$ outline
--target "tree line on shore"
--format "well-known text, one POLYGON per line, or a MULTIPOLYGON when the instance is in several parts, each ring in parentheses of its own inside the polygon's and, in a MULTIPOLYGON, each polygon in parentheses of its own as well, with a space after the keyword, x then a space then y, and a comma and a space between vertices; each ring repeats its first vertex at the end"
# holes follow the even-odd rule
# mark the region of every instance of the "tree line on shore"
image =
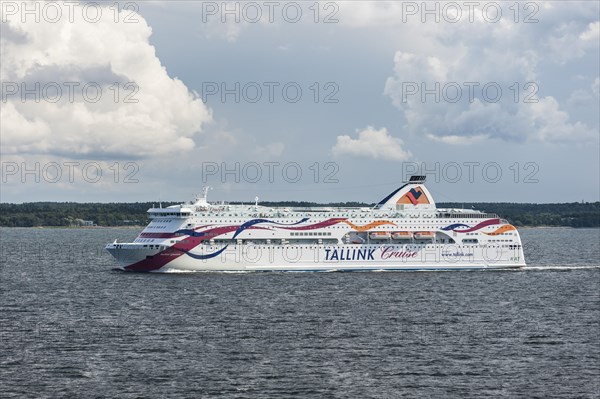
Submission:
MULTIPOLYGON (((59 227, 96 225, 101 226, 113 226, 144 225, 148 223, 146 211, 158 204, 148 202, 126 203, 84 203, 62 202, 34 202, 20 204, 0 203, 0 226, 7 227, 23 227, 52 226, 59 227)), ((474 209, 497 214, 516 226, 554 226, 577 227, 600 227, 600 202, 585 203, 558 203, 544 204, 522 203, 437 203, 438 208, 457 208, 474 209)), ((308 202, 272 202, 261 202, 260 205, 271 207, 279 206, 286 207, 315 207, 319 206, 342 207, 371 207, 375 204, 352 202, 323 204, 308 202)), ((163 207, 175 204, 163 202, 163 207)))

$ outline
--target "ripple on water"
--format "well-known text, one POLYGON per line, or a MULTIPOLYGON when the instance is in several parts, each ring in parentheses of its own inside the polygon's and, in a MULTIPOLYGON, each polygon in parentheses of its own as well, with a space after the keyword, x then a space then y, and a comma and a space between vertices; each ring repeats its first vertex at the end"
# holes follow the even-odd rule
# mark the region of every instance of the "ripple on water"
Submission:
POLYGON ((296 273, 201 273, 162 275, 115 273, 113 261, 102 247, 117 238, 126 242, 138 232, 118 229, 41 229, 32 235, 29 229, 2 229, 2 244, 31 250, 13 253, 0 262, 0 376, 3 397, 183 397, 230 396, 252 398, 288 396, 385 398, 403 395, 410 397, 598 397, 600 373, 599 230, 547 229, 523 229, 522 234, 528 266, 520 270, 476 272, 296 273))

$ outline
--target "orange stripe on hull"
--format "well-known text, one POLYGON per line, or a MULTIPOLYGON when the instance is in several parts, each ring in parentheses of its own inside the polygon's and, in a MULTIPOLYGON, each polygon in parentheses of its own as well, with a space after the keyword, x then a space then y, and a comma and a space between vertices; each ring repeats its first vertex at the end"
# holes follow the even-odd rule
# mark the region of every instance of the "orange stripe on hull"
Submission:
POLYGON ((516 230, 516 228, 514 226, 510 225, 505 225, 490 233, 483 233, 491 236, 495 236, 503 233, 509 231, 516 230))
POLYGON ((396 226, 396 224, 392 222, 388 221, 376 221, 363 226, 359 226, 352 223, 344 219, 343 223, 345 223, 355 230, 360 232, 367 231, 375 227, 377 227, 383 225, 391 225, 396 226))

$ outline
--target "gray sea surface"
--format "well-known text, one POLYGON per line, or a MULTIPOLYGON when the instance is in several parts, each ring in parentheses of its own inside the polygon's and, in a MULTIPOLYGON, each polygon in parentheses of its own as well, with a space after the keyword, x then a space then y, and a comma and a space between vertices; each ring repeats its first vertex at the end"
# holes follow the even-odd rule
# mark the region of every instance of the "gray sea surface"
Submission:
POLYGON ((103 248, 107 242, 132 240, 140 231, 135 229, 68 229, 0 228, 0 398, 108 397, 137 397, 338 398, 451 397, 600 398, 600 229, 520 228, 528 268, 516 271, 399 272, 342 273, 144 274, 117 272, 112 258, 103 248))

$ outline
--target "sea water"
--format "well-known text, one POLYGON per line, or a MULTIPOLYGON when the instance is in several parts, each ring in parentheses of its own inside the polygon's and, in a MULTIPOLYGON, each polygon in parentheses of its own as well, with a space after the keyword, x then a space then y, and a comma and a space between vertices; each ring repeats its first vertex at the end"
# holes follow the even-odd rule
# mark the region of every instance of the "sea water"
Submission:
POLYGON ((140 232, 135 229, 67 229, 1 228, 0 239, 0 397, 157 397, 220 397, 265 398, 296 396, 304 398, 483 397, 596 397, 600 396, 600 229, 520 229, 528 268, 516 271, 341 273, 226 273, 140 274, 114 271, 115 262, 103 248, 107 242, 132 240, 140 232))

